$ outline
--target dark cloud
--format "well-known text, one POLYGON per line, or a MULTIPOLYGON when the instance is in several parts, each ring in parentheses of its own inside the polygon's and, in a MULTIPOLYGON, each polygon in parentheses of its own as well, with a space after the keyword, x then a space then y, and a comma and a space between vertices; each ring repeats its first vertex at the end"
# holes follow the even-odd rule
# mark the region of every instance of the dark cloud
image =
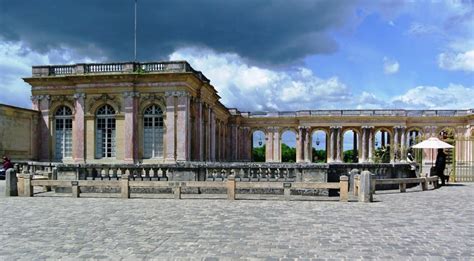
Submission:
MULTIPOLYGON (((354 9, 355 1, 334 1, 300 0, 296 1, 280 0, 172 0, 139 0, 138 34, 139 48, 139 60, 148 60, 165 59, 168 54, 180 47, 195 46, 204 46, 220 52, 234 52, 253 61, 267 63, 283 63, 292 62, 311 54, 331 53, 337 50, 337 45, 329 34, 330 30, 342 26, 355 13, 354 9)), ((22 41, 34 50, 44 52, 56 48, 73 48, 83 55, 94 57, 106 57, 110 60, 133 60, 133 0, 0 0, 0 38, 11 41, 22 41)))

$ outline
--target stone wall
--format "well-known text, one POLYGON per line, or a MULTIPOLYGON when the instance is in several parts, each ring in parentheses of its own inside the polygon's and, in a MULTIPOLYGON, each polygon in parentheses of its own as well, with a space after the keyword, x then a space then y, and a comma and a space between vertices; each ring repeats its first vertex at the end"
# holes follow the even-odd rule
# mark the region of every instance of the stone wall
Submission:
POLYGON ((0 155, 5 155, 9 157, 14 161, 19 160, 33 160, 37 159, 37 131, 39 112, 31 110, 0 104, 0 155))

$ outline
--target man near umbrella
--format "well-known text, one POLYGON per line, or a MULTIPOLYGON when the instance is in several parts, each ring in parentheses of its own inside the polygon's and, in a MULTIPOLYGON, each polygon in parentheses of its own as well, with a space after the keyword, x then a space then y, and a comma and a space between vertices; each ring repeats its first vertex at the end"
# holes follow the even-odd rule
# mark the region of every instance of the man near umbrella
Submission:
POLYGON ((435 164, 435 168, 436 174, 441 180, 442 186, 446 185, 445 184, 445 177, 444 172, 446 165, 446 154, 445 154, 443 149, 439 147, 438 151, 435 164))

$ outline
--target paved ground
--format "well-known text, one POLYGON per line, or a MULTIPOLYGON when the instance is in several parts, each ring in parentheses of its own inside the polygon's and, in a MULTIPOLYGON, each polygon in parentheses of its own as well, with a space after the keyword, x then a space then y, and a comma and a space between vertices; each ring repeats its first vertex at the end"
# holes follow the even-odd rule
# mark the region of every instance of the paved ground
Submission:
POLYGON ((3 197, 4 181, 0 181, 0 260, 87 259, 133 260, 140 259, 204 259, 208 260, 227 259, 351 259, 442 260, 449 259, 474 260, 474 184, 453 185, 430 191, 416 192, 420 188, 415 188, 406 193, 388 192, 380 193, 375 196, 377 202, 368 204, 352 202, 348 203, 304 201, 239 201, 188 199, 178 201, 169 199, 147 199, 85 198, 75 199, 64 197, 7 198, 3 197))

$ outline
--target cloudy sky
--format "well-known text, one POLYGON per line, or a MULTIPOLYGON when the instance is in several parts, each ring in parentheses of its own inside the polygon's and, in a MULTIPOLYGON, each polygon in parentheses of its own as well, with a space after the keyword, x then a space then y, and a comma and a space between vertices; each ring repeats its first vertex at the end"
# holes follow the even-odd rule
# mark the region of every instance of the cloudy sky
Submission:
MULTIPOLYGON (((138 61, 186 60, 197 70, 203 71, 218 91, 226 107, 235 107, 243 111, 270 111, 279 110, 389 108, 410 109, 474 109, 474 1, 392 1, 244 0, 138 0, 138 61)), ((31 65, 127 61, 133 60, 133 0, 0 0, 0 103, 30 108, 30 89, 20 78, 31 76, 31 65)))

